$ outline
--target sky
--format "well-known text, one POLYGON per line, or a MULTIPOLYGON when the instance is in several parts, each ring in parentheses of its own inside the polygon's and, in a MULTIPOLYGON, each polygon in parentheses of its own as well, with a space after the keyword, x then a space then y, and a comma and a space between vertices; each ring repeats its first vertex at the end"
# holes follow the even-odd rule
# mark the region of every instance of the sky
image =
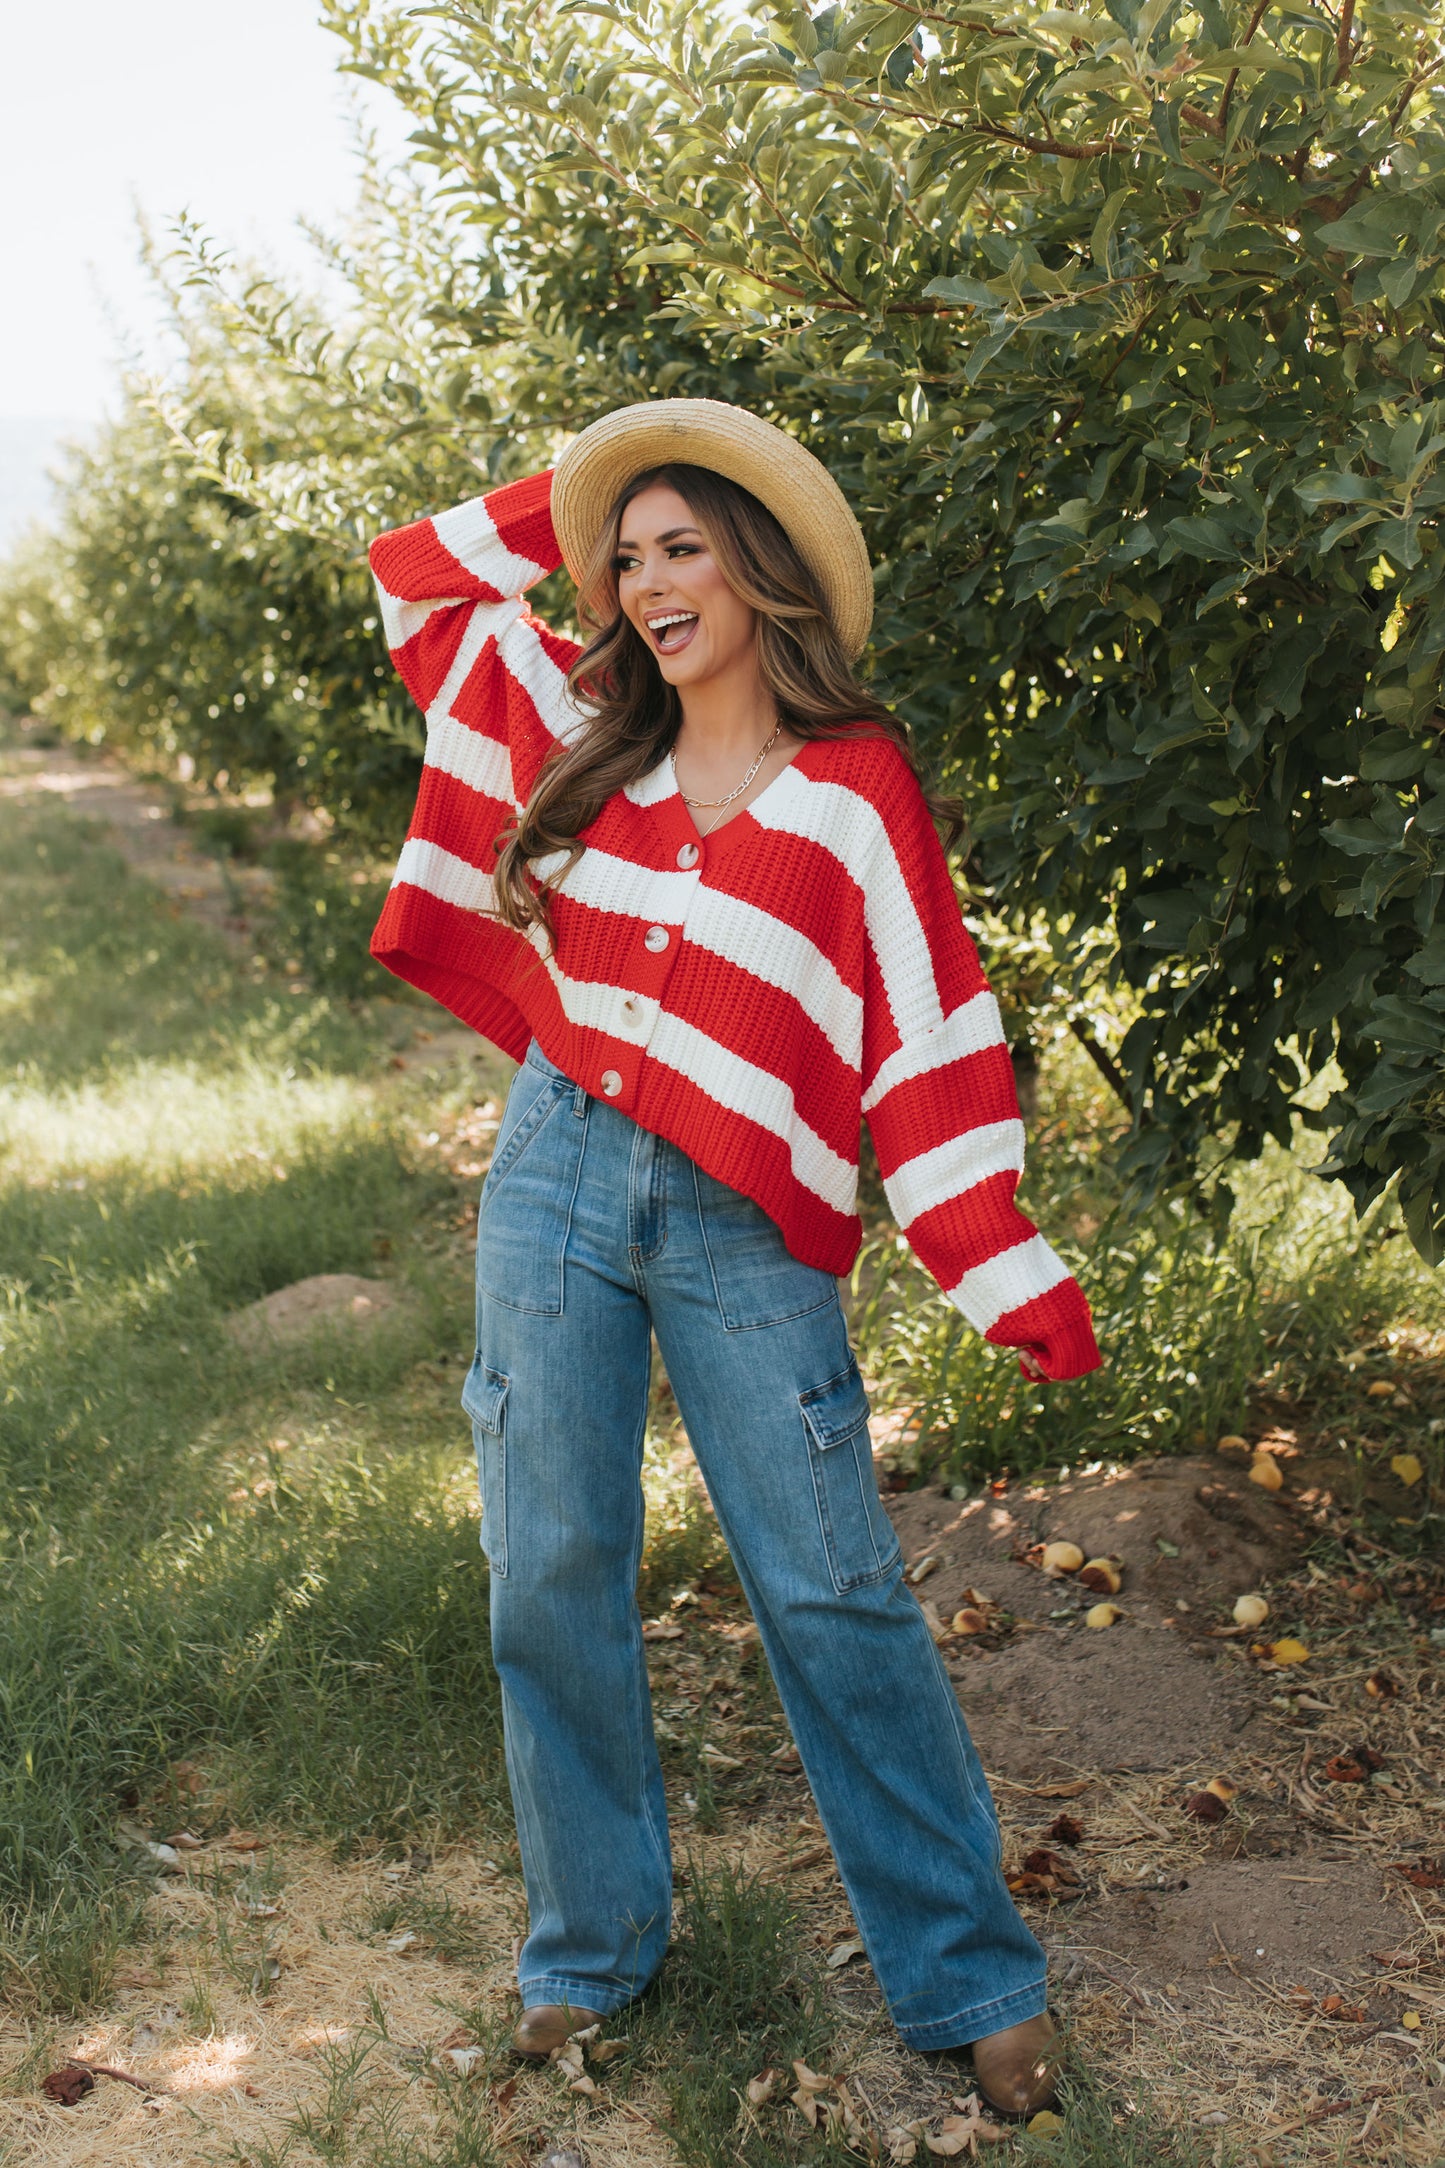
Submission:
POLYGON ((336 71, 344 49, 319 25, 313 0, 70 0, 66 7, 35 5, 8 9, 0 93, 0 191, 8 212, 0 227, 0 291, 6 296, 5 335, 0 341, 0 541, 44 497, 43 468, 59 438, 98 420, 113 402, 119 357, 128 343, 154 341, 160 318, 137 257, 137 206, 161 236, 176 213, 188 210, 217 240, 285 269, 303 269, 307 250, 297 219, 337 224, 355 198, 356 172, 349 114, 359 109, 388 152, 402 156, 407 123, 384 94, 336 71))

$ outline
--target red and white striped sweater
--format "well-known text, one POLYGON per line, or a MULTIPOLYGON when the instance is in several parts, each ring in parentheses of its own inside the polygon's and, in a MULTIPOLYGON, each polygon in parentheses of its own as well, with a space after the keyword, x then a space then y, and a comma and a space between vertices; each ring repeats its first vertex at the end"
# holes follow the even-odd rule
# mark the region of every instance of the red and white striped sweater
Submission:
POLYGON ((1031 1349, 1051 1378, 1078 1376, 1099 1362, 1086 1301, 1065 1267, 1014 1204, 1024 1141, 1004 1034, 918 785, 896 746, 874 735, 809 742, 746 809, 701 841, 667 762, 611 798, 584 834, 585 852, 555 895, 556 950, 489 917, 496 836, 527 798, 548 751, 582 722, 565 680, 578 650, 533 617, 523 592, 560 563, 544 473, 380 537, 371 552, 392 659, 428 721, 427 748, 418 801, 371 951, 387 968, 425 990, 516 1059, 534 1034, 551 1061, 766 1210, 799 1260, 837 1275, 851 1268, 862 1232, 856 1209, 860 1116, 867 1116, 892 1209, 918 1255, 970 1322, 996 1344, 1031 1349))

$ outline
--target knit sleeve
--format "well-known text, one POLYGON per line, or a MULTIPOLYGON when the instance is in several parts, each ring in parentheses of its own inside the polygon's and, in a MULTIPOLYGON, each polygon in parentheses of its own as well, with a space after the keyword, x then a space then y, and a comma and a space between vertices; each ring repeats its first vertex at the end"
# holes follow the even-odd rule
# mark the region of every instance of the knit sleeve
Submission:
POLYGON ((1013 1201, 1024 1161, 1024 1133, 1000 1014, 962 916, 942 849, 914 779, 905 774, 890 799, 865 888, 864 1107, 891 1207, 916 1254, 974 1328, 993 1344, 1030 1351, 1051 1379, 1083 1375, 1100 1364, 1087 1300, 1065 1266, 1013 1201))
POLYGON ((499 488, 446 511, 380 535, 371 545, 370 560, 380 600, 385 639, 396 669, 430 723, 438 712, 456 714, 470 687, 472 708, 507 706, 508 681, 526 695, 525 718, 553 741, 577 721, 565 677, 579 650, 538 623, 523 600, 526 591, 561 562, 550 513, 550 471, 499 488))

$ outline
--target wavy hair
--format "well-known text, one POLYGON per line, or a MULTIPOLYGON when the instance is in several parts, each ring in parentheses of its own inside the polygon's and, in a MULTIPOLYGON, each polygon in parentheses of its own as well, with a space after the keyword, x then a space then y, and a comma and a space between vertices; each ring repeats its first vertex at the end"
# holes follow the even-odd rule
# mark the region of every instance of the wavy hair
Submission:
POLYGON ((756 612, 759 673, 787 730, 803 741, 860 734, 884 736, 902 751, 949 848, 964 826, 961 804, 931 791, 923 780, 907 726, 856 679, 809 570, 780 523, 748 490, 711 470, 690 464, 665 464, 642 471, 620 493, 590 555, 579 586, 579 621, 588 640, 569 674, 569 688, 587 717, 580 731, 546 760, 523 811, 498 840, 495 915, 523 933, 536 926, 552 939, 551 895, 583 853, 580 836, 615 792, 651 771, 674 745, 682 722, 681 702, 620 606, 616 564, 620 523, 629 503, 650 486, 665 484, 685 500, 728 585, 756 612), (564 860, 542 880, 533 872, 533 862, 559 853, 564 860))

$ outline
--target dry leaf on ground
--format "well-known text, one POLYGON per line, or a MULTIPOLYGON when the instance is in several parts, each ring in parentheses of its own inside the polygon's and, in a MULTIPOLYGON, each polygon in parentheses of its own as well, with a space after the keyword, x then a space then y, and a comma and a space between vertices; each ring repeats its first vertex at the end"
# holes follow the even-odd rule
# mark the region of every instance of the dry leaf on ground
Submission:
POLYGON ((1445 1889, 1445 1870, 1439 1861, 1421 1860, 1413 1864, 1400 1862, 1391 1863, 1391 1871, 1399 1874, 1415 1887, 1425 1890, 1445 1889))

